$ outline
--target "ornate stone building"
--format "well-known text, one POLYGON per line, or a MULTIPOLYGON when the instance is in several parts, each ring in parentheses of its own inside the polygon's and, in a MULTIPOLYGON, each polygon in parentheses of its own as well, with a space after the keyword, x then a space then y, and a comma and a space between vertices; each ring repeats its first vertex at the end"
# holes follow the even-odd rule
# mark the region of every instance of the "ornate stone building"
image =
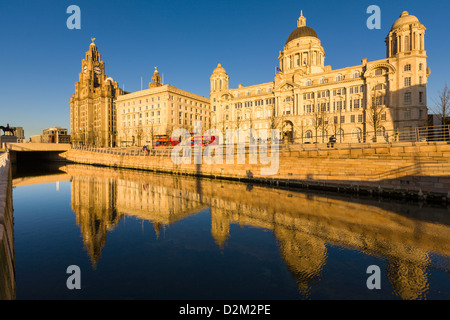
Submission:
POLYGON ((302 13, 297 23, 297 27, 289 36, 283 49, 278 56, 279 64, 274 81, 245 87, 241 85, 235 89, 229 88, 229 77, 220 63, 212 73, 210 94, 212 110, 211 118, 212 127, 222 130, 239 128, 246 129, 280 129, 281 138, 293 139, 301 143, 325 142, 333 134, 341 141, 350 142, 359 141, 377 136, 384 136, 387 131, 406 130, 420 126, 426 126, 427 120, 426 86, 429 73, 425 48, 425 28, 416 17, 404 11, 393 25, 386 39, 387 58, 370 62, 363 58, 360 65, 335 70, 325 64, 325 51, 315 30, 306 25, 306 19, 302 13))
POLYGON ((154 74, 149 85, 149 89, 139 91, 123 95, 117 98, 117 116, 118 138, 118 145, 123 147, 130 146, 136 146, 151 145, 154 135, 171 135, 174 130, 183 128, 193 132, 196 121, 202 123, 202 128, 207 130, 210 126, 210 99, 182 90, 170 85, 164 85, 161 80, 158 70, 155 69, 154 74))
POLYGON ((115 99, 124 93, 123 90, 118 87, 118 83, 111 78, 106 76, 105 71, 105 66, 94 42, 92 42, 89 47, 84 60, 82 60, 82 69, 79 75, 79 81, 75 83, 75 91, 70 100, 70 112, 71 116, 70 129, 73 144, 82 145, 88 145, 102 147, 110 147, 115 146, 117 130, 116 127, 116 114, 115 99))

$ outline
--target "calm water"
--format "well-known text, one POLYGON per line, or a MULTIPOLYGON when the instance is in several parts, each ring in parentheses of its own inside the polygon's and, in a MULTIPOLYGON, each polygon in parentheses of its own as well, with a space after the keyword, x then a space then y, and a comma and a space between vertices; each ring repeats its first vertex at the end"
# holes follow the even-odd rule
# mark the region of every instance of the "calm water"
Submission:
POLYGON ((450 213, 448 209, 427 207, 396 202, 368 200, 272 189, 243 184, 184 178, 131 171, 70 165, 61 168, 58 174, 22 174, 14 180, 15 253, 17 299, 281 299, 285 300, 320 299, 450 299, 450 213), (66 268, 75 264, 81 269, 81 290, 68 290, 66 268), (381 271, 381 290, 368 290, 366 283, 368 278, 367 267, 377 265, 381 271))

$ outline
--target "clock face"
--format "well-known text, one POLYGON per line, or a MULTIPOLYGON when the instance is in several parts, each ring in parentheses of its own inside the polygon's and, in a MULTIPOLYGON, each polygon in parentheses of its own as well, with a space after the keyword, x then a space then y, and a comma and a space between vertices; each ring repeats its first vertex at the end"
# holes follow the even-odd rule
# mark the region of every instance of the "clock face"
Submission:
POLYGON ((95 67, 94 70, 94 71, 96 74, 100 74, 101 73, 101 69, 99 67, 95 67))
POLYGON ((87 67, 86 65, 83 70, 84 73, 86 73, 88 68, 87 67))

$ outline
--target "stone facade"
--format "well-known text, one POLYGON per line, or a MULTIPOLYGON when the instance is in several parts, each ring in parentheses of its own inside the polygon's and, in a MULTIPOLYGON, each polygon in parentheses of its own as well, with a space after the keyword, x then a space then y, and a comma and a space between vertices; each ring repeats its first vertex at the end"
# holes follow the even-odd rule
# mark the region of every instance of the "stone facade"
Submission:
POLYGON ((79 74, 79 80, 75 85, 75 91, 70 100, 70 133, 72 137, 72 143, 78 145, 85 145, 107 147, 112 147, 116 145, 116 120, 115 99, 124 93, 123 90, 118 87, 118 83, 111 78, 106 76, 105 71, 105 63, 101 60, 101 56, 94 42, 92 42, 89 47, 84 60, 82 60, 82 70, 79 74))
POLYGON ((295 139, 301 143, 325 142, 329 136, 334 135, 341 141, 350 142, 359 142, 371 132, 373 136, 382 136, 388 130, 407 129, 427 125, 426 83, 430 72, 427 66, 427 58, 424 41, 426 28, 420 23, 418 19, 405 11, 393 25, 386 39, 387 58, 370 62, 363 58, 360 65, 335 70, 325 64, 325 51, 315 31, 306 25, 306 19, 302 13, 297 23, 297 27, 290 35, 283 50, 278 56, 279 64, 274 81, 245 87, 241 85, 234 89, 229 88, 229 77, 220 63, 211 75, 211 85, 212 127, 224 131, 228 129, 280 129, 280 138, 295 139))
POLYGON ((182 90, 170 85, 163 85, 158 71, 156 69, 148 89, 123 95, 117 98, 117 113, 118 145, 123 147, 128 146, 136 146, 151 145, 154 135, 170 135, 174 130, 182 128, 192 132, 194 127, 194 122, 201 122, 204 129, 210 128, 210 99, 182 90))
POLYGON ((11 164, 8 153, 0 153, 0 300, 14 300, 16 297, 15 261, 14 246, 14 220, 13 215, 12 180, 11 164))

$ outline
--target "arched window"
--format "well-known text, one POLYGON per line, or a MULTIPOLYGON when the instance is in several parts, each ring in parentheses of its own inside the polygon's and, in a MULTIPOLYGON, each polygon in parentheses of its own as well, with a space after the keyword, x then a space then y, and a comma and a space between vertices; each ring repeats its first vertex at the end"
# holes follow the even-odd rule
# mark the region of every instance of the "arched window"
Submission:
POLYGON ((318 133, 318 138, 321 139, 322 142, 325 142, 328 137, 328 132, 327 130, 323 130, 319 128, 318 133))
POLYGON ((320 84, 325 84, 326 82, 326 80, 323 76, 320 80, 320 84))
POLYGON ((342 81, 343 79, 343 78, 342 74, 340 74, 336 76, 336 81, 342 81))
POLYGON ((352 131, 352 137, 353 139, 359 141, 357 142, 361 142, 362 138, 362 129, 358 128, 354 128, 352 131))
POLYGON ((378 128, 377 131, 377 135, 378 137, 382 137, 385 136, 385 132, 386 132, 385 128, 382 126, 378 128))
POLYGON ((308 139, 312 139, 313 137, 313 135, 312 130, 311 132, 310 130, 305 133, 305 138, 308 139))
POLYGON ((305 86, 306 85, 307 86, 311 86, 311 80, 306 80, 305 86))
POLYGON ((359 78, 361 74, 360 73, 359 71, 355 71, 353 74, 353 78, 356 79, 354 78, 359 78))

